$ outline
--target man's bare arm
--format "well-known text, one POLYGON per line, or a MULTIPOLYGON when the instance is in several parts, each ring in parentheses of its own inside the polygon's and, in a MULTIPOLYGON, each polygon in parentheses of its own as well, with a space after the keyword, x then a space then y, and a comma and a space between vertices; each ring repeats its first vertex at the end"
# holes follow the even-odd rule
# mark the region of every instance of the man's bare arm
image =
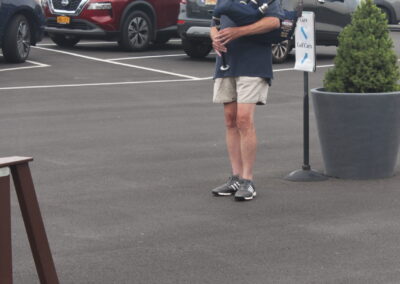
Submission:
POLYGON ((221 41, 216 38, 219 32, 217 28, 214 25, 212 28, 211 26, 210 36, 212 41, 212 45, 214 49, 219 56, 221 56, 221 52, 225 52, 227 51, 225 46, 220 43, 220 42, 221 41))
POLYGON ((231 41, 240 37, 250 35, 266 33, 271 31, 280 27, 280 22, 279 18, 273 17, 265 17, 252 24, 244 26, 236 27, 232 27, 226 28, 218 32, 215 36, 215 41, 218 41, 220 44, 225 45, 231 41))

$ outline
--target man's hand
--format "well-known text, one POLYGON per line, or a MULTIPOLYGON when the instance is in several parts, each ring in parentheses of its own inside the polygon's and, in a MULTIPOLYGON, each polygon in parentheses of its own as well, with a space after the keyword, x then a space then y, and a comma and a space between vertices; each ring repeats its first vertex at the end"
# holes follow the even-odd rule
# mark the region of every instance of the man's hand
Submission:
POLYGON ((243 36, 243 29, 240 27, 228 27, 218 32, 218 33, 215 38, 217 40, 223 45, 225 45, 233 40, 243 36))
POLYGON ((249 35, 266 33, 275 29, 279 28, 280 22, 278 18, 274 17, 265 17, 252 24, 246 26, 234 27, 229 27, 218 31, 217 27, 212 27, 210 32, 210 36, 212 40, 212 45, 217 54, 221 57, 221 52, 226 52, 227 50, 225 45, 234 40, 240 37, 249 35))
POLYGON ((229 27, 216 32, 214 36, 212 36, 213 42, 216 41, 224 46, 230 42, 240 37, 245 36, 257 34, 262 34, 273 30, 279 28, 280 22, 278 18, 274 17, 265 17, 252 24, 244 26, 236 27, 229 27))
POLYGON ((223 45, 219 39, 218 40, 218 36, 220 32, 214 27, 211 28, 210 36, 212 40, 212 45, 216 53, 220 56, 221 56, 221 52, 226 52, 227 50, 227 49, 224 44, 223 45))

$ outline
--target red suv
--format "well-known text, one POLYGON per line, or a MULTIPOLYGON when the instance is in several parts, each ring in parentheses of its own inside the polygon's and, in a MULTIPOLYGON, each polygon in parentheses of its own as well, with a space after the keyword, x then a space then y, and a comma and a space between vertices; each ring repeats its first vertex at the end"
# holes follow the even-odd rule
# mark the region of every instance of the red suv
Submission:
POLYGON ((82 38, 93 38, 111 40, 117 40, 120 46, 124 49, 130 51, 138 51, 146 49, 150 43, 165 43, 173 36, 177 34, 177 18, 179 11, 179 0, 43 0, 47 20, 45 29, 50 37, 57 45, 62 46, 71 47, 78 43, 82 38))

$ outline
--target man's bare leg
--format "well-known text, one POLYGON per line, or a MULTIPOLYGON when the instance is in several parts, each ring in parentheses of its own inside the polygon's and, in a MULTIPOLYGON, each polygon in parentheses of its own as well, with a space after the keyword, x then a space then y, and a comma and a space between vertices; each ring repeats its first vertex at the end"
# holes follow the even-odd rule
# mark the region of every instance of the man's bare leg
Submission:
POLYGON ((240 103, 237 104, 236 125, 238 132, 240 136, 240 146, 242 167, 241 178, 251 180, 253 179, 253 167, 255 162, 257 143, 256 131, 255 129, 254 120, 255 104, 250 104, 240 103))
POLYGON ((228 103, 224 104, 224 113, 226 128, 226 140, 227 148, 232 168, 233 175, 238 175, 242 177, 243 166, 242 164, 240 135, 239 131, 237 127, 237 109, 238 104, 235 102, 231 102, 233 103, 228 103))

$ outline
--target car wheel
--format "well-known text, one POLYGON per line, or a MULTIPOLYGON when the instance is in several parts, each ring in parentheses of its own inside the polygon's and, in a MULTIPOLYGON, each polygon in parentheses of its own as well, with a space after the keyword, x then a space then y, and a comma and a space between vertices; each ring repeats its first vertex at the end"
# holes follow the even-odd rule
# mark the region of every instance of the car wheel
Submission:
POLYGON ((182 39, 182 43, 183 47, 184 50, 187 55, 193 58, 203 58, 207 56, 210 52, 212 48, 211 44, 210 43, 198 40, 194 40, 182 39))
POLYGON ((49 36, 55 44, 56 43, 58 46, 63 47, 74 47, 80 40, 80 38, 76 36, 72 36, 59 34, 49 34, 49 36))
POLYGON ((387 8, 378 6, 381 10, 386 16, 388 21, 388 24, 395 24, 391 17, 391 15, 388 9, 387 8))
POLYGON ((18 63, 24 62, 28 57, 30 51, 31 43, 31 29, 30 24, 26 17, 22 15, 17 15, 12 18, 4 36, 4 39, 2 48, 4 57, 7 62, 18 63))
POLYGON ((284 41, 277 44, 272 44, 272 55, 273 63, 281 63, 285 62, 291 50, 291 46, 288 39, 284 41))
POLYGON ((149 45, 152 38, 153 32, 153 28, 150 19, 147 14, 141 11, 134 11, 126 18, 123 25, 122 30, 121 38, 119 42, 120 46, 125 50, 130 51, 141 51, 146 49, 149 45))

